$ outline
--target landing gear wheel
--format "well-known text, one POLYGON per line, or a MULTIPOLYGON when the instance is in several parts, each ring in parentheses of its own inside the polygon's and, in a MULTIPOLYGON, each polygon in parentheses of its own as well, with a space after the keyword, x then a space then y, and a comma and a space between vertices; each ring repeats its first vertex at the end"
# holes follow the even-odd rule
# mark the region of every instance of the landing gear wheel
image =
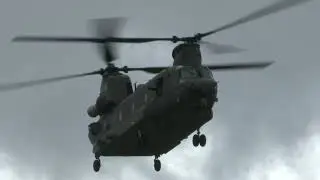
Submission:
POLYGON ((157 159, 155 159, 154 162, 154 167, 155 171, 159 172, 161 169, 161 161, 157 159))
POLYGON ((100 170, 101 164, 100 160, 98 159, 96 159, 93 164, 93 168, 95 172, 98 172, 100 170))
POLYGON ((204 147, 206 144, 206 136, 202 134, 201 136, 200 134, 199 141, 200 146, 204 147))
POLYGON ((196 148, 198 146, 200 142, 200 138, 198 134, 195 134, 193 137, 193 144, 196 148))

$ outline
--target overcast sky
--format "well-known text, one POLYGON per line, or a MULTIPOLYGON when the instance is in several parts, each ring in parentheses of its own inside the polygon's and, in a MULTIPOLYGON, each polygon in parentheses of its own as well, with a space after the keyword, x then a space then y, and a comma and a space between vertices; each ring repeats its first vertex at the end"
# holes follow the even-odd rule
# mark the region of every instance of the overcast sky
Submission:
MULTIPOLYGON (((211 42, 234 45, 248 50, 239 54, 225 55, 214 55, 203 49, 203 61, 207 63, 276 60, 275 65, 261 71, 216 72, 215 77, 219 82, 219 101, 215 107, 213 120, 202 128, 202 132, 207 135, 207 146, 203 148, 193 148, 191 136, 178 147, 161 158, 163 168, 158 174, 153 170, 153 157, 125 158, 102 158, 102 168, 98 174, 94 173, 92 167, 93 156, 91 146, 87 137, 87 125, 93 121, 86 114, 87 107, 94 103, 99 91, 100 77, 89 77, 10 92, 0 93, 0 180, 67 180, 133 179, 164 179, 175 180, 179 179, 260 180, 315 180, 320 178, 320 147, 319 120, 320 64, 319 55, 320 39, 319 32, 320 2, 315 0, 309 3, 218 34, 206 39, 211 42)), ((121 34, 125 36, 156 36, 189 35, 218 27, 252 11, 273 2, 273 0, 206 0, 156 1, 130 0, 104 1, 64 0, 30 0, 26 1, 8 0, 0 0, 0 83, 27 80, 66 74, 90 71, 104 66, 92 44, 15 44, 9 41, 16 35, 25 34, 72 35, 88 35, 87 19, 122 16, 130 18, 121 34)), ((131 66, 154 65, 168 65, 172 63, 171 52, 174 45, 167 43, 152 43, 140 45, 121 45, 118 64, 131 66)), ((144 82, 152 76, 140 72, 130 74, 133 81, 144 82)))

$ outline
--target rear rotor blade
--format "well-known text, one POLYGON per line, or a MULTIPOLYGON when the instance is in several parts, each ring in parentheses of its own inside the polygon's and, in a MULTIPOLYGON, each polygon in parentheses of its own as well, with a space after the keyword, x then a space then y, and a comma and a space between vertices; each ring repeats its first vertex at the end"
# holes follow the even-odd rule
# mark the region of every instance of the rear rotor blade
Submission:
POLYGON ((60 36, 61 37, 49 36, 39 36, 27 35, 25 36, 18 36, 12 39, 13 42, 69 42, 73 43, 78 42, 103 43, 105 43, 105 39, 98 38, 82 37, 70 37, 64 36, 66 37, 60 36))
POLYGON ((245 49, 239 48, 235 46, 231 45, 221 44, 213 43, 205 41, 201 41, 198 43, 205 45, 205 48, 212 52, 212 53, 217 54, 223 54, 234 53, 238 53, 244 51, 245 51, 245 49))
POLYGON ((239 70, 256 69, 262 69, 267 67, 274 63, 275 62, 252 62, 250 63, 232 63, 228 64, 214 65, 204 65, 207 67, 212 70, 239 70))
POLYGON ((247 23, 247 22, 255 20, 271 14, 276 13, 294 6, 300 5, 307 2, 309 2, 312 0, 281 0, 279 1, 274 3, 268 6, 258 10, 244 17, 240 18, 233 22, 225 25, 221 27, 211 31, 197 35, 201 38, 211 35, 224 30, 237 26, 241 24, 247 23))
MULTIPOLYGON (((259 62, 241 63, 231 63, 227 64, 211 65, 202 65, 212 70, 239 70, 244 69, 242 70, 249 69, 260 69, 265 68, 269 66, 275 62, 270 61, 272 62, 259 62)), ((143 71, 148 73, 152 73, 154 74, 159 73, 163 70, 169 68, 168 66, 163 66, 165 67, 152 67, 134 68, 127 68, 127 71, 143 71)))
POLYGON ((174 43, 181 41, 186 42, 197 42, 202 38, 233 27, 258 19, 271 14, 276 13, 289 8, 311 1, 312 0, 280 0, 266 7, 262 8, 235 21, 230 23, 211 31, 197 34, 191 37, 180 37, 175 36, 168 38, 138 38, 114 37, 113 33, 117 32, 118 26, 120 27, 124 22, 124 19, 118 18, 101 19, 95 20, 98 22, 107 25, 98 25, 96 29, 96 33, 104 33, 109 37, 100 37, 96 38, 84 37, 61 37, 39 36, 19 36, 13 39, 13 41, 26 42, 80 42, 103 43, 101 44, 110 43, 144 43, 156 41, 170 41, 174 43), (106 29, 106 32, 98 30, 99 28, 106 29), (104 23, 101 21, 105 21, 104 23))
POLYGON ((63 76, 51 78, 42 79, 38 80, 33 80, 24 82, 12 83, 4 84, 0 84, 0 92, 8 91, 12 90, 16 90, 28 87, 30 87, 38 85, 42 85, 46 84, 60 81, 70 79, 82 77, 91 75, 95 75, 102 74, 103 72, 103 70, 99 70, 95 71, 87 73, 76 74, 63 76))
POLYGON ((130 38, 122 37, 124 38, 114 37, 103 38, 87 37, 73 37, 63 36, 65 37, 59 36, 61 37, 55 36, 38 36, 28 35, 24 35, 22 36, 18 36, 12 39, 13 42, 70 42, 75 43, 79 42, 84 43, 102 43, 100 44, 109 43, 144 43, 156 41, 172 41, 172 38, 130 38))

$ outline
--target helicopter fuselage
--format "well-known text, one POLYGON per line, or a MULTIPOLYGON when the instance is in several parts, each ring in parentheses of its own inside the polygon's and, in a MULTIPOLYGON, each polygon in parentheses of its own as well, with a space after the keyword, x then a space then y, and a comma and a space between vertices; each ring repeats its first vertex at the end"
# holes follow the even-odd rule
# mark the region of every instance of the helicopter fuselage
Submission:
POLYGON ((112 112, 102 115, 97 123, 99 126, 99 131, 93 134, 89 129, 89 138, 93 146, 93 153, 103 156, 145 156, 160 155, 166 153, 178 145, 184 139, 207 122, 212 119, 212 108, 217 98, 217 84, 212 75, 210 70, 202 66, 197 68, 190 66, 173 66, 163 71, 146 83, 139 85, 133 93, 128 96, 115 107, 112 112))
MULTIPOLYGON (((33 36, 22 36, 12 39, 16 41, 87 42, 106 45, 102 49, 104 63, 108 64, 106 68, 90 72, 26 82, 0 85, 0 92, 69 79, 93 75, 103 75, 102 86, 99 97, 94 105, 88 108, 88 116, 93 117, 99 116, 98 122, 89 124, 89 138, 93 146, 93 152, 95 156, 93 167, 96 172, 101 168, 99 156, 142 156, 155 155, 154 167, 157 172, 161 170, 161 162, 157 157, 171 150, 190 134, 201 127, 213 117, 212 108, 217 100, 217 83, 207 69, 202 66, 200 48, 198 44, 203 38, 237 26, 310 1, 311 0, 282 0, 260 9, 213 30, 202 33, 198 33, 193 36, 164 38, 145 38, 141 37, 135 38, 124 38, 113 36, 124 21, 117 19, 101 19, 95 22, 96 31, 99 36, 94 38, 33 36), (184 42, 174 48, 172 54, 174 61, 172 67, 138 67, 134 68, 110 66, 115 59, 110 43, 144 43, 156 41, 184 42), (118 73, 121 72, 138 71, 136 70, 159 74, 146 83, 140 85, 133 93, 130 77, 118 73)), ((265 68, 274 62, 209 65, 208 68, 214 70, 232 70, 265 68)), ((207 47, 215 52, 223 53, 238 52, 243 50, 230 46, 220 45, 202 41, 207 47)), ((193 146, 206 146, 206 137, 198 131, 193 137, 193 146)))

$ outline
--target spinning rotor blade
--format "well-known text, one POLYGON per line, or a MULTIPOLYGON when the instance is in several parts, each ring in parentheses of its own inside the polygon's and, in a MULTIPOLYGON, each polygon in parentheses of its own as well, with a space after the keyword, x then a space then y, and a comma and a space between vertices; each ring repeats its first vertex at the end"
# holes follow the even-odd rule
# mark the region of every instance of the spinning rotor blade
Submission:
POLYGON ((265 68, 274 63, 272 62, 256 62, 252 63, 232 63, 228 64, 214 65, 207 65, 205 66, 212 70, 238 70, 255 69, 260 69, 265 68))
POLYGON ((144 43, 156 41, 170 41, 173 39, 171 38, 122 38, 114 37, 102 38, 98 38, 78 37, 64 37, 36 36, 18 36, 12 39, 12 41, 17 42, 70 42, 95 43, 102 43, 100 44, 109 43, 144 43))
POLYGON ((59 37, 41 36, 35 36, 29 35, 31 36, 18 36, 12 39, 13 42, 73 42, 71 43, 78 42, 83 42, 100 43, 105 43, 104 39, 96 38, 77 37, 59 37))
POLYGON ((227 29, 255 20, 271 14, 276 13, 294 6, 300 5, 307 2, 312 1, 310 0, 281 0, 279 1, 274 3, 268 6, 258 10, 244 17, 240 18, 233 22, 225 25, 221 27, 211 31, 204 33, 198 34, 198 35, 200 39, 206 36, 208 36, 227 29))
POLYGON ((142 68, 129 68, 126 70, 131 71, 143 71, 149 73, 155 74, 159 73, 163 70, 169 67, 144 67, 142 68))
MULTIPOLYGON (((212 65, 203 65, 206 67, 212 70, 239 70, 244 69, 242 70, 251 69, 262 69, 267 67, 274 63, 272 62, 252 62, 250 63, 232 63, 228 64, 212 65)), ((135 68, 127 68, 128 71, 144 71, 148 73, 159 73, 163 70, 169 67, 165 66, 163 67, 153 67, 135 68)))
POLYGON ((232 45, 218 44, 205 41, 201 41, 198 43, 205 45, 205 48, 214 53, 215 54, 223 54, 234 53, 238 53, 244 51, 245 51, 245 49, 239 48, 235 46, 232 45))
POLYGON ((42 41, 51 42, 82 42, 103 43, 101 44, 110 43, 144 43, 156 41, 170 41, 174 43, 181 41, 184 42, 196 42, 200 41, 203 37, 208 36, 227 29, 249 22, 280 11, 311 1, 312 0, 280 0, 264 8, 258 10, 244 17, 240 18, 233 22, 211 31, 203 33, 196 34, 195 36, 183 37, 179 37, 175 36, 167 38, 128 38, 124 37, 122 38, 113 36, 113 33, 116 32, 117 26, 121 25, 120 21, 124 22, 122 18, 117 18, 103 19, 97 20, 95 26, 98 34, 102 32, 99 28, 103 29, 107 29, 107 34, 103 34, 109 37, 88 38, 78 37, 63 37, 29 36, 20 36, 13 39, 13 41, 28 42, 33 41, 44 42, 42 41), (112 24, 116 24, 113 27, 112 24))
MULTIPOLYGON (((115 18, 94 19, 90 20, 89 19, 88 28, 91 32, 93 36, 100 38, 104 38, 113 37, 117 36, 117 35, 123 27, 126 22, 126 18, 118 17, 113 17, 115 18)), ((105 63, 108 64, 118 58, 118 56, 116 50, 115 44, 110 43, 106 42, 107 43, 99 44, 97 46, 98 52, 105 63)))
POLYGON ((28 87, 30 87, 38 85, 42 85, 54 82, 56 82, 69 79, 77 78, 91 75, 95 75, 102 74, 103 72, 103 70, 99 70, 95 71, 87 73, 76 74, 63 76, 51 78, 42 79, 23 82, 13 83, 4 84, 0 84, 0 92, 8 91, 12 90, 16 90, 28 87))

